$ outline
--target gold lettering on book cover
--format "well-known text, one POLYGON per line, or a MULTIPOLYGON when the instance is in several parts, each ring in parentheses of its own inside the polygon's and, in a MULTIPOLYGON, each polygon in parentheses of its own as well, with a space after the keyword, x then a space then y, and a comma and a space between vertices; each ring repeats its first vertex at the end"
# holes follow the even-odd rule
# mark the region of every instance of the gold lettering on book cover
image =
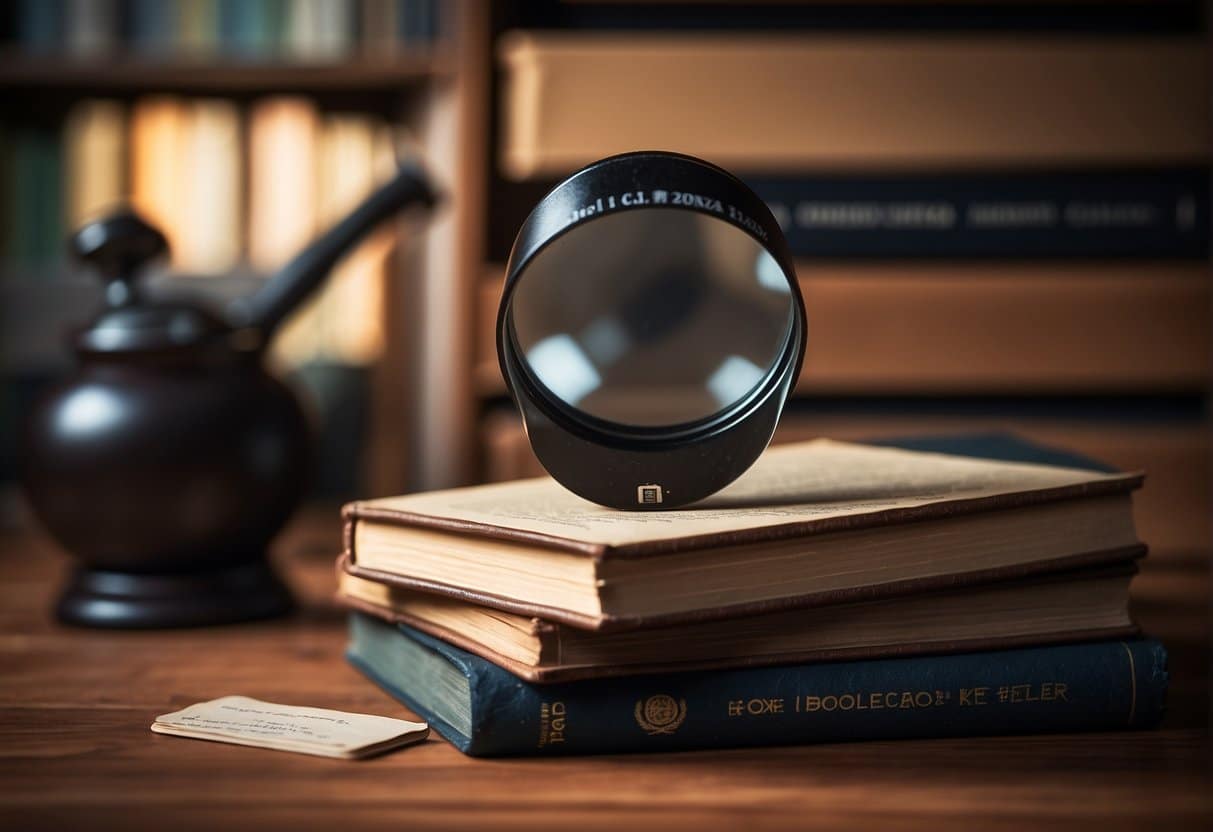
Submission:
POLYGON ((560 701, 549 703, 545 702, 540 705, 540 729, 538 743, 538 748, 564 743, 568 715, 565 703, 560 701))
POLYGON ((1041 703, 1071 703, 1069 683, 1057 681, 1042 681, 1030 683, 1013 683, 994 686, 959 687, 955 690, 925 690, 855 691, 826 694, 799 694, 788 700, 782 697, 729 698, 725 703, 726 715, 731 718, 772 716, 787 713, 806 714, 857 711, 899 710, 906 711, 952 706, 968 708, 973 707, 1006 706, 1041 703))
POLYGON ((685 699, 676 700, 672 697, 664 694, 658 694, 637 702, 634 709, 634 717, 641 729, 651 736, 662 734, 673 734, 685 720, 687 708, 685 699))

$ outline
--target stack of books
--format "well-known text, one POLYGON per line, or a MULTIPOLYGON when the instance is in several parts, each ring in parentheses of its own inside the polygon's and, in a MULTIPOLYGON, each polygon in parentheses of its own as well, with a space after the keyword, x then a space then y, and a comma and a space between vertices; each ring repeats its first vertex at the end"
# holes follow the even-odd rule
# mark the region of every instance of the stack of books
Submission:
POLYGON ((1160 720, 1167 681, 1165 652, 1158 642, 1140 639, 1128 612, 1128 586, 1145 551, 1133 526, 1131 493, 1143 483, 1141 474, 1108 472, 1043 447, 1005 440, 954 445, 987 458, 927 450, 815 440, 772 449, 735 484, 691 509, 631 514, 593 506, 546 478, 351 503, 345 509, 345 546, 339 562, 340 599, 353 610, 349 660, 467 754, 492 755, 650 751, 905 737, 960 736, 1148 727, 1160 720))
POLYGON ((596 158, 630 150, 674 148, 713 161, 741 175, 768 203, 783 227, 793 254, 805 258, 919 259, 1000 258, 1029 262, 1035 258, 1204 258, 1208 250, 1209 87, 1200 72, 1208 56, 1204 40, 1194 34, 966 33, 863 31, 825 33, 528 31, 507 32, 498 43, 503 85, 499 165, 504 178, 520 183, 559 179, 596 158), (628 97, 628 119, 601 105, 640 88, 647 94, 628 97))

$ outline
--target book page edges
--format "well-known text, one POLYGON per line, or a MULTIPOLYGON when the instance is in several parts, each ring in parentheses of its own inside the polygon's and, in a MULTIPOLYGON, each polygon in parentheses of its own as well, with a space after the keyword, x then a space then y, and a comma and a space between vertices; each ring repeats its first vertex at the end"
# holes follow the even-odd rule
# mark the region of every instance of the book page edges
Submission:
POLYGON ((898 658, 920 655, 982 651, 1051 644, 1130 638, 1140 635, 1140 628, 1134 624, 1118 627, 1018 636, 963 638, 898 645, 797 651, 783 653, 682 662, 599 665, 563 665, 557 655, 553 663, 536 666, 520 662, 446 628, 391 609, 346 596, 337 595, 338 602, 346 607, 394 624, 403 623, 496 664, 516 676, 532 683, 552 683, 659 673, 755 667, 826 661, 844 661, 880 658, 898 658))
POLYGON ((1140 559, 1148 553, 1145 544, 1075 554, 1050 560, 975 570, 963 573, 931 576, 774 599, 655 615, 622 617, 605 613, 595 616, 475 590, 470 590, 436 581, 394 574, 361 566, 346 552, 339 561, 340 567, 354 576, 402 588, 441 594, 463 601, 593 631, 615 631, 745 616, 802 608, 876 600, 944 588, 954 588, 1140 559))

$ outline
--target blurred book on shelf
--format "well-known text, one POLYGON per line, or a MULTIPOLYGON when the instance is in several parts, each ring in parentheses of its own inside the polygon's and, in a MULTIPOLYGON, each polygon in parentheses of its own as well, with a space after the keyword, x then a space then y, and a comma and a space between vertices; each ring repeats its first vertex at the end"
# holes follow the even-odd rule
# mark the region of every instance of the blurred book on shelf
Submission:
MULTIPOLYGON (((1105 394, 1109 393, 1178 394, 1202 392, 1210 375, 1209 314, 1211 295, 1206 266, 1201 261, 1165 260, 1134 262, 1099 260, 898 261, 802 260, 796 266, 809 318, 810 338, 797 391, 802 394, 853 395, 876 391, 899 395, 1105 394)), ((484 395, 499 395, 506 391, 497 360, 495 332, 504 271, 496 267, 482 278, 477 319, 477 385, 484 395)))
POLYGON ((67 200, 66 223, 68 228, 75 228, 120 202, 126 190, 126 117, 122 104, 116 100, 90 99, 76 104, 68 113, 64 131, 67 200))
POLYGON ((4 259, 23 268, 37 265, 59 256, 63 238, 64 222, 64 192, 63 149, 56 130, 41 123, 20 123, 0 125, 0 165, 4 166, 0 179, 6 191, 3 198, 4 233, 2 242, 4 259))
MULTIPOLYGON (((120 36, 119 0, 67 0, 64 10, 64 35, 68 52, 74 55, 85 56, 103 55, 115 48, 120 36)), ((41 5, 53 6, 52 2, 41 5)))
MULTIPOLYGON (((334 361, 363 365, 374 361, 381 353, 384 341, 384 286, 381 278, 394 241, 391 231, 376 233, 336 267, 324 287, 290 323, 274 349, 287 363, 296 366, 310 360, 334 361)), ((280 176, 289 168, 280 160, 265 167, 270 172, 260 184, 267 198, 300 215, 287 225, 300 223, 304 212, 311 214, 315 229, 326 227, 342 218, 376 183, 389 175, 395 164, 394 138, 390 126, 364 117, 347 114, 333 114, 316 121, 307 119, 314 132, 311 140, 299 146, 314 145, 316 179, 309 185, 299 185, 300 193, 283 195, 280 176), (314 194, 310 205, 302 191, 314 194)), ((264 217, 267 231, 273 222, 264 217)), ((298 247, 283 246, 288 253, 298 247)), ((254 222, 253 233, 261 226, 254 222)))
POLYGON ((171 257, 180 264, 179 235, 187 222, 191 207, 185 202, 187 177, 185 147, 185 137, 188 126, 188 104, 182 99, 165 96, 155 96, 138 101, 132 109, 130 129, 130 197, 132 206, 162 231, 168 242, 171 257))
POLYGON ((1209 250, 1209 171, 1196 167, 1169 169, 1113 169, 1058 172, 856 176, 804 175, 779 178, 747 177, 748 182, 767 203, 783 229, 793 254, 809 257, 1000 257, 1013 259, 1047 257, 1205 257, 1209 250))
POLYGON ((319 129, 319 114, 314 104, 302 97, 275 97, 256 103, 251 110, 249 118, 249 164, 251 176, 249 194, 249 260, 255 270, 268 270, 283 262, 311 238, 316 228, 318 155, 316 147, 319 129))
POLYGON ((499 46, 506 82, 503 92, 502 170, 514 179, 560 175, 598 158, 638 148, 678 149, 740 172, 828 171, 859 167, 894 171, 1158 164, 1199 164, 1208 158, 1209 102, 1203 42, 1196 38, 1126 37, 825 35, 519 33, 508 35, 499 46), (606 102, 626 103, 626 117, 606 102), (643 95, 623 95, 626 90, 645 90, 643 95))
MULTIPOLYGON (((505 225, 516 228, 531 203, 555 180, 595 158, 635 148, 678 149, 722 164, 745 179, 771 206, 795 254, 808 257, 1206 257, 1209 249, 1209 87, 1204 73, 1205 43, 1193 34, 928 33, 568 32, 507 32, 498 47, 502 85, 498 159, 507 193, 505 225), (626 120, 601 101, 628 101, 626 120), (664 82, 651 90, 642 79, 656 77, 664 82)), ((489 256, 503 260, 509 242, 494 238, 489 256)))
POLYGON ((182 219, 177 238, 177 259, 192 272, 207 274, 228 272, 241 261, 244 235, 242 140, 240 111, 234 103, 221 99, 200 99, 191 102, 183 142, 184 154, 179 170, 185 173, 184 203, 192 216, 182 219))

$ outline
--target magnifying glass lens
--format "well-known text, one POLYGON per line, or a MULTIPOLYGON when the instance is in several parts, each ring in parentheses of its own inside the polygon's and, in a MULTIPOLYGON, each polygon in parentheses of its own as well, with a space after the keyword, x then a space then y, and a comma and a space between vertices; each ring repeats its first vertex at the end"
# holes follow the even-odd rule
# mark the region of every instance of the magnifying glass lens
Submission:
POLYGON ((570 410, 593 418, 633 428, 670 428, 714 418, 739 405, 763 385, 779 363, 795 325, 796 299, 782 268, 761 244, 735 225, 697 211, 666 208, 640 208, 609 215, 553 239, 532 258, 513 291, 506 319, 517 351, 529 375, 570 410))
POLYGON ((535 456, 556 480, 584 498, 612 508, 651 511, 691 505, 732 482, 756 460, 772 437, 784 404, 794 387, 806 346, 807 320, 788 245, 771 211, 740 179, 703 160, 664 151, 638 151, 600 160, 571 175, 546 194, 522 225, 510 255, 498 314, 496 335, 500 368, 521 415, 535 456))

